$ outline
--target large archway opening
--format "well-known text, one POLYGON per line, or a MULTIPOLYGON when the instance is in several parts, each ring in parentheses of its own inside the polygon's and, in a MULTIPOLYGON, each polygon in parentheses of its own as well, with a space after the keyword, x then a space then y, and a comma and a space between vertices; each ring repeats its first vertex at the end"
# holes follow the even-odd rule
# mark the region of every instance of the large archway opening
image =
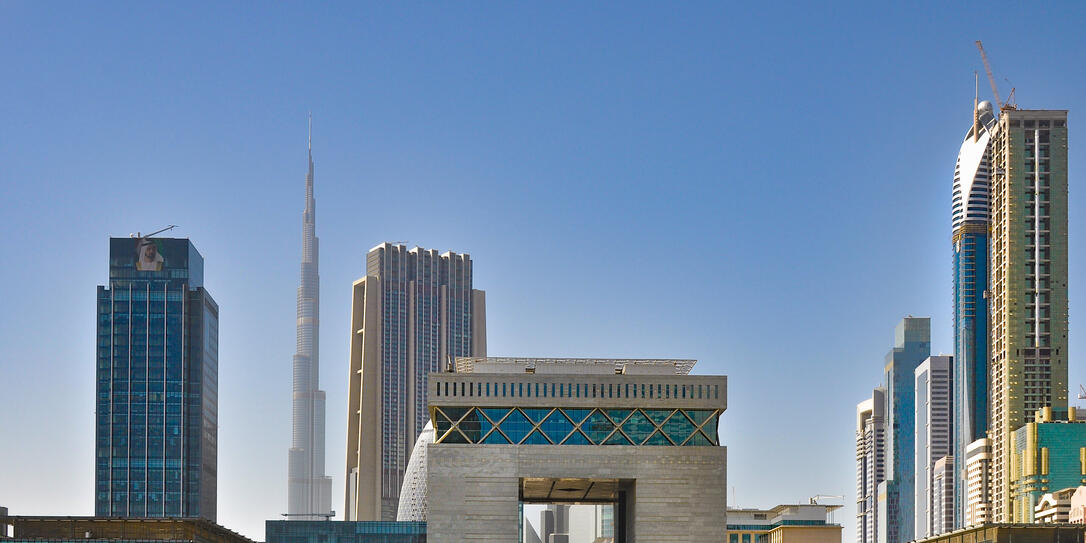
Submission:
POLYGON ((519 487, 520 513, 520 543, 626 543, 632 536, 632 507, 634 495, 634 481, 622 479, 566 478, 533 477, 521 478, 519 487))

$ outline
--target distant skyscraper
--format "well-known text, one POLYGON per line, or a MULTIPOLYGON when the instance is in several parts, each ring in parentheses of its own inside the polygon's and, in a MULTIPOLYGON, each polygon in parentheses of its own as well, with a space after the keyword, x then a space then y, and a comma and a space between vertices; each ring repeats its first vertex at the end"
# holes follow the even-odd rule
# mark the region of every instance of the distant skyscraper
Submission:
POLYGON ((203 258, 187 238, 110 238, 109 285, 97 287, 97 357, 95 516, 162 517, 200 517, 216 521, 218 334, 218 306, 203 286, 203 258))
POLYGON ((857 504, 856 543, 876 543, 878 532, 878 486, 886 479, 886 442, 885 389, 875 388, 871 397, 857 405, 856 434, 857 504))
POLYGON ((472 288, 472 261, 468 255, 415 248, 408 251, 405 246, 385 243, 368 252, 366 276, 353 284, 350 356, 346 502, 346 520, 396 520, 400 489, 414 443, 430 419, 426 393, 429 373, 442 371, 457 357, 486 356, 485 293, 472 288))
POLYGON ((905 317, 897 326, 895 332, 895 345, 886 356, 885 379, 887 390, 887 461, 888 465, 887 482, 887 543, 905 543, 913 539, 914 515, 915 438, 916 434, 914 397, 915 381, 914 371, 930 354, 930 318, 905 317))
MULTIPOLYGON (((966 445, 987 436, 988 425, 988 300, 985 292, 988 287, 989 182, 991 175, 989 142, 996 122, 989 102, 975 102, 973 122, 961 146, 955 167, 952 197, 952 213, 954 350, 953 410, 953 455, 959 459, 964 458, 966 445)), ((957 462, 958 476, 954 478, 954 493, 956 497, 964 496, 965 464, 957 462)), ((963 500, 955 498, 955 526, 961 526, 965 516, 963 500)))
POLYGON ((990 320, 991 399, 990 426, 993 453, 992 476, 993 523, 1010 522, 1021 515, 1012 508, 1012 454, 1015 447, 1014 432, 1030 421, 1038 408, 1047 407, 1066 411, 1068 398, 1067 333, 1068 315, 1068 136, 1066 111, 1005 109, 1001 113, 991 146, 993 173, 991 195, 990 320))
POLYGON ((311 137, 308 146, 308 171, 305 184, 305 208, 303 213, 302 250, 300 281, 297 296, 297 336, 296 353, 293 358, 292 419, 292 445, 288 452, 288 520, 324 520, 331 509, 331 478, 325 475, 325 392, 319 389, 319 243, 315 233, 314 167, 312 158, 311 137))
POLYGON ((937 533, 938 523, 946 514, 935 507, 939 504, 935 498, 935 464, 942 458, 951 454, 951 421, 952 411, 951 392, 953 356, 930 356, 915 369, 915 407, 916 439, 915 446, 914 539, 921 539, 937 533))

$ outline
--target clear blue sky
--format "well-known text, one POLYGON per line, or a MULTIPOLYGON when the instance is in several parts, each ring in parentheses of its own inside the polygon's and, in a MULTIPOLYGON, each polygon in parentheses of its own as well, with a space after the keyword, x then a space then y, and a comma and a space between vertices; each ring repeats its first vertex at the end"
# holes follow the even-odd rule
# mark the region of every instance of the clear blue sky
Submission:
MULTIPOLYGON (((720 428, 729 453, 729 481, 741 506, 770 506, 826 493, 854 498, 854 408, 879 381, 894 325, 907 314, 933 317, 933 351, 952 352, 949 198, 955 155, 971 117, 974 70, 983 70, 973 40, 984 39, 1005 96, 1013 82, 1021 107, 1071 109, 1071 316, 1076 315, 1085 252, 1077 112, 1086 110, 1086 7, 1080 3, 923 5, 875 8, 865 3, 809 6, 642 3, 268 4, 60 3, 0 2, 0 220, 4 311, 0 312, 0 503, 18 514, 93 514, 94 290, 107 279, 107 238, 178 223, 175 235, 191 237, 206 259, 206 285, 220 305, 219 521, 254 538, 263 539, 263 521, 284 512, 295 308, 305 165, 305 115, 312 109, 322 284, 321 380, 328 393, 328 460, 337 511, 342 507, 350 282, 362 275, 364 251, 387 239, 473 255, 476 287, 487 290, 489 352, 494 355, 654 357, 696 357, 698 372, 730 375, 729 406, 720 428)), ((1071 326, 1071 383, 1086 381, 1080 358, 1086 330, 1071 326)), ((853 506, 837 513, 853 538, 853 506)))

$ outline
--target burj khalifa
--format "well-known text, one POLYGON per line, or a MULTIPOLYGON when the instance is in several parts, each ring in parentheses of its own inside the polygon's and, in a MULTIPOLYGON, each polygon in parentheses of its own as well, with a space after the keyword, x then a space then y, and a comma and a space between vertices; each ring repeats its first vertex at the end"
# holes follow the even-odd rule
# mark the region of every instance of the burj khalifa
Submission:
POLYGON ((293 390, 292 444, 288 456, 288 520, 324 520, 331 516, 331 478, 325 475, 325 392, 319 389, 319 300, 318 241, 315 232, 314 168, 312 155, 310 118, 308 145, 308 172, 306 176, 306 201, 303 216, 303 239, 300 284, 297 294, 297 351, 293 358, 293 390))

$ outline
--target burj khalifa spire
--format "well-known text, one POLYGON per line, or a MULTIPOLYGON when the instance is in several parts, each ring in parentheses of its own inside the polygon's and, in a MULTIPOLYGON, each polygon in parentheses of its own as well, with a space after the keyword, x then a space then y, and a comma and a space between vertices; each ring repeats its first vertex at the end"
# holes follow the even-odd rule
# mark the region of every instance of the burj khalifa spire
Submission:
POLYGON ((288 518, 292 520, 323 520, 331 515, 331 479, 325 475, 325 392, 319 389, 319 300, 318 241, 315 230, 314 166, 312 156, 310 116, 308 144, 308 171, 305 184, 305 208, 303 214, 303 236, 300 284, 297 294, 297 351, 293 358, 293 390, 292 444, 288 456, 288 518))

